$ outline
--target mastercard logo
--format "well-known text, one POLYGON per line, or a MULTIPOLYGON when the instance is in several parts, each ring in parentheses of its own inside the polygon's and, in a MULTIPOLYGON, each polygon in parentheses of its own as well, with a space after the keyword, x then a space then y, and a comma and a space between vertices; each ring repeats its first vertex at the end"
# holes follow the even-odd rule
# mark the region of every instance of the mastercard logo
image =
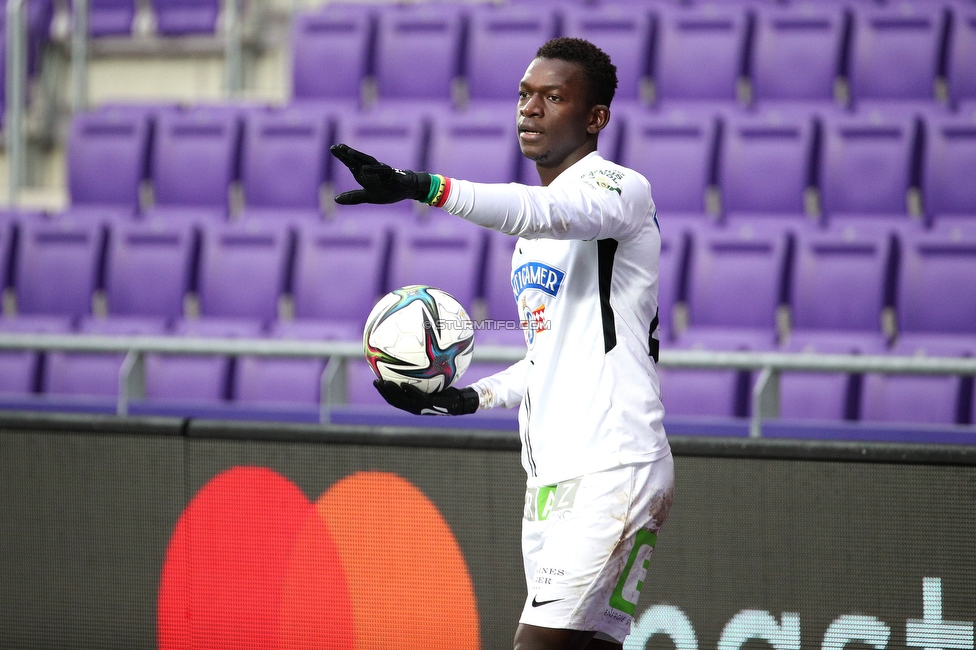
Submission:
POLYGON ((376 471, 355 473, 335 483, 313 503, 290 480, 267 468, 236 466, 214 477, 197 493, 180 516, 165 553, 159 589, 157 629, 160 650, 281 649, 351 650, 476 649, 480 644, 477 604, 468 568, 453 533, 436 506, 412 483, 394 474, 376 471))

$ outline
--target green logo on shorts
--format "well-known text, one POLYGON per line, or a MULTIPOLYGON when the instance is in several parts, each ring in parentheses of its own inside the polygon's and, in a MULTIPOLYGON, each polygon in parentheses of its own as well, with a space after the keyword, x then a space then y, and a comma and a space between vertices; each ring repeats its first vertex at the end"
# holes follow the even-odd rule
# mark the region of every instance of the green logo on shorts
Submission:
POLYGON ((658 536, 647 529, 642 529, 637 532, 635 542, 622 574, 610 598, 609 603, 612 607, 631 616, 634 614, 649 564, 651 555, 658 536))

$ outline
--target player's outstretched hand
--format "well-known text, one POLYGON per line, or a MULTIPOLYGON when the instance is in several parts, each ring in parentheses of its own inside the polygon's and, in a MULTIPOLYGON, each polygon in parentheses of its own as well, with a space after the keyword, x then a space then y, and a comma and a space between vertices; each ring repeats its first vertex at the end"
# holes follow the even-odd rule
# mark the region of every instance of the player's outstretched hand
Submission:
POLYGON ((409 384, 398 384, 394 382, 376 379, 373 384, 390 405, 417 415, 461 415, 474 413, 479 405, 479 396, 473 388, 468 387, 461 389, 450 387, 442 391, 428 394, 409 384))
POLYGON ((344 144, 336 144, 329 149, 335 157, 349 168, 357 182, 361 185, 363 189, 344 192, 335 197, 335 202, 342 205, 371 204, 387 204, 409 199, 427 201, 432 179, 428 173, 400 170, 379 162, 372 156, 351 148, 344 144))

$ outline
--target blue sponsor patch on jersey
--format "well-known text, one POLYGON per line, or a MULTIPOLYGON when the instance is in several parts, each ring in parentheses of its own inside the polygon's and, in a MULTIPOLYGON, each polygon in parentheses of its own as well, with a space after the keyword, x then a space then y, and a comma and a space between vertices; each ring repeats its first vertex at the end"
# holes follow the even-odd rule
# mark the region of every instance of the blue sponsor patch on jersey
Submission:
POLYGON ((529 262, 518 267, 512 272, 511 283, 516 299, 527 289, 536 289, 555 297, 558 292, 565 275, 564 271, 539 262, 529 262))

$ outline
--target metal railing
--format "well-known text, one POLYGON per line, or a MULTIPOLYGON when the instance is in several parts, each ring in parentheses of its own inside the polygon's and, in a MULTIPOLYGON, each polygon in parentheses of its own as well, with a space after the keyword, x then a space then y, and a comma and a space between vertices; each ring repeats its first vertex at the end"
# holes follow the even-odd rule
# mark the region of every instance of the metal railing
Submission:
MULTIPOLYGON (((145 398, 145 359, 148 354, 175 355, 214 355, 292 358, 318 358, 327 360, 320 382, 320 404, 322 421, 327 421, 331 407, 345 402, 346 366, 348 360, 365 358, 360 342, 265 339, 225 339, 166 336, 124 336, 2 333, 0 337, 0 350, 26 350, 86 353, 117 353, 126 355, 120 371, 117 411, 120 415, 128 414, 130 401, 145 398)), ((779 418, 779 380, 782 372, 823 372, 931 375, 976 375, 976 358, 788 353, 720 352, 693 350, 662 350, 659 364, 661 368, 760 371, 752 389, 751 437, 761 437, 763 420, 779 418)), ((522 358, 526 352, 522 347, 483 345, 475 347, 474 361, 513 363, 522 358)))

